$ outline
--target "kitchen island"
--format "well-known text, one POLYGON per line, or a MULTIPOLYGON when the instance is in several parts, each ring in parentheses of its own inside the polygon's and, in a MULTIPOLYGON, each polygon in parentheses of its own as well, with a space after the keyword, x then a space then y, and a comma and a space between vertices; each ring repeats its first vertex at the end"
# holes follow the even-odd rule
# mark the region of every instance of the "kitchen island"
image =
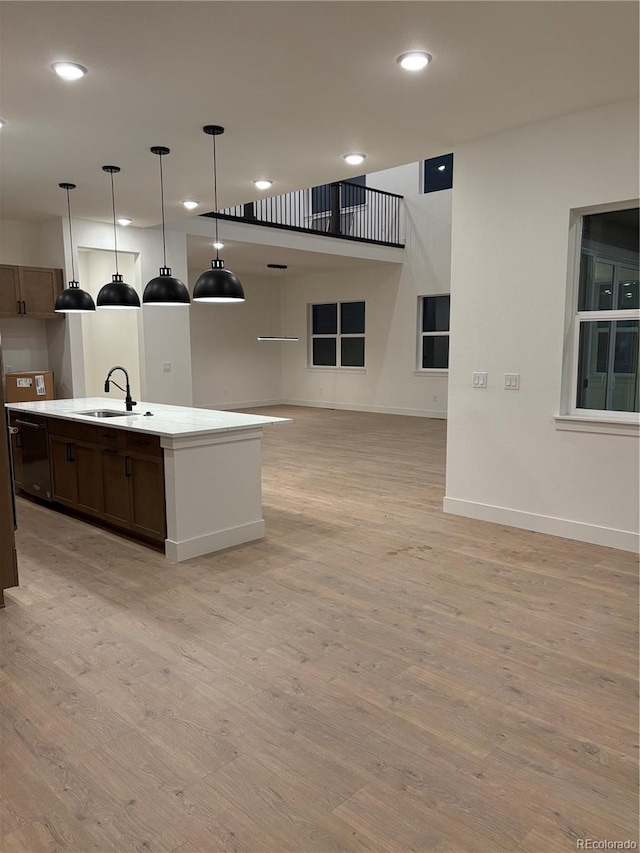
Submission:
POLYGON ((35 420, 46 419, 51 460, 52 501, 78 509, 86 518, 115 519, 115 526, 143 533, 154 525, 144 519, 146 508, 164 492, 164 514, 162 529, 166 557, 177 562, 263 537, 266 528, 262 516, 260 444, 264 426, 287 422, 291 419, 141 402, 137 404, 135 412, 125 412, 124 402, 105 398, 84 398, 5 404, 16 423, 33 415, 35 420), (119 504, 125 504, 129 514, 118 524, 119 504), (78 504, 79 489, 87 496, 78 504), (73 465, 73 482, 67 475, 73 465))

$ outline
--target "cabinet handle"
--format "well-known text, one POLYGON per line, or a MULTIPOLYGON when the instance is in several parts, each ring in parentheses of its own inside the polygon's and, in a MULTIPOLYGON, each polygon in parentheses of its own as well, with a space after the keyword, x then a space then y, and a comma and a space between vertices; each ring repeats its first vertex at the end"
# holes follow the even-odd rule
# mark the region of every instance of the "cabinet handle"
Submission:
POLYGON ((72 462, 76 462, 75 458, 74 453, 75 446, 71 443, 68 444, 69 452, 69 461, 72 462))
POLYGON ((125 474, 128 478, 132 476, 131 465, 131 457, 127 456, 125 458, 125 474))
POLYGON ((15 423, 23 426, 27 426, 35 429, 39 429, 43 427, 43 425, 27 421, 21 419, 17 419, 16 418, 15 423))
POLYGON ((17 300, 17 310, 19 315, 23 314, 22 313, 21 305, 21 301, 19 300, 17 300))
POLYGON ((103 453, 113 454, 118 453, 118 449, 116 448, 104 448, 103 447, 102 452, 103 453))
POLYGON ((27 314, 26 303, 23 299, 22 301, 22 305, 23 311, 22 310, 23 315, 25 315, 27 314))
POLYGON ((103 438, 112 440, 117 438, 115 434, 105 433, 104 432, 101 434, 103 438))

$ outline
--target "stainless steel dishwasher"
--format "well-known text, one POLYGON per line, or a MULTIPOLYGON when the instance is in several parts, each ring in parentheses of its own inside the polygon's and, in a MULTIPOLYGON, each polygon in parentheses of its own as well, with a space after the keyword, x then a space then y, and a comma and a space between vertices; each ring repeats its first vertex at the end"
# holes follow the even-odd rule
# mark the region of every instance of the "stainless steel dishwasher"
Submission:
POLYGON ((12 422, 19 430, 19 444, 22 455, 22 490, 28 493, 45 500, 52 500, 52 488, 49 455, 47 418, 30 414, 21 415, 12 422))

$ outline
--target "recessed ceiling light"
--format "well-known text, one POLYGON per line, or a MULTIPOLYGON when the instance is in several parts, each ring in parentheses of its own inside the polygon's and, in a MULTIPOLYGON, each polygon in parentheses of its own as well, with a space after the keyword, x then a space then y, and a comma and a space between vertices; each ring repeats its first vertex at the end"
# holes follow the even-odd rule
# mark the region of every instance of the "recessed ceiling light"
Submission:
POLYGON ((83 66, 76 63, 68 62, 56 62, 51 66, 58 76, 67 81, 71 81, 79 79, 87 74, 87 69, 83 66))
POLYGON ((430 54, 424 51, 412 51, 403 54, 397 58, 397 62, 406 70, 415 71, 421 70, 428 65, 432 58, 430 54))
POLYGON ((344 155, 343 154, 343 158, 349 165, 358 165, 362 163, 366 157, 366 154, 360 153, 349 153, 344 155))
POLYGON ((263 190, 269 189, 273 185, 273 181, 265 179, 260 179, 252 181, 258 190, 263 190))
POLYGON ((215 241, 212 245, 216 250, 221 250, 223 249, 225 245, 223 242, 219 241, 215 241))
POLYGON ((191 200, 186 200, 182 202, 182 203, 185 208, 189 210, 195 209, 199 204, 199 202, 191 200))
POLYGON ((132 219, 124 217, 117 219, 118 224, 124 227, 128 226, 132 223, 132 219))
POLYGON ((439 165, 438 167, 438 171, 444 171, 446 168, 446 166, 444 165, 439 165))

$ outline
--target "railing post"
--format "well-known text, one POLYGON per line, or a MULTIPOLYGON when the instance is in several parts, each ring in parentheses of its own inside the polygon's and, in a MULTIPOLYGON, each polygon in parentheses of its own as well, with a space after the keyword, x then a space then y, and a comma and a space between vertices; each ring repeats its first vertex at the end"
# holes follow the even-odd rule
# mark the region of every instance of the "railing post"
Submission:
POLYGON ((333 234, 341 234, 340 209, 340 183, 332 183, 330 186, 330 213, 329 232, 333 234))

